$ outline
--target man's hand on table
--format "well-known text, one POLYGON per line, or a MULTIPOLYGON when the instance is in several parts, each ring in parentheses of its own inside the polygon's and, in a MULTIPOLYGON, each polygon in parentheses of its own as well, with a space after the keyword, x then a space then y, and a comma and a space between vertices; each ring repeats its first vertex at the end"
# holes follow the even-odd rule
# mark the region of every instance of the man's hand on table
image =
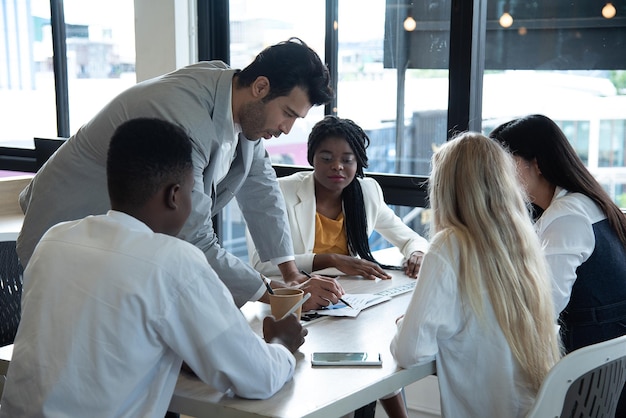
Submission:
POLYGON ((265 341, 269 343, 278 343, 283 345, 293 353, 305 342, 305 337, 309 331, 301 326, 299 318, 292 314, 283 319, 278 320, 271 316, 265 317, 263 321, 263 333, 265 341))

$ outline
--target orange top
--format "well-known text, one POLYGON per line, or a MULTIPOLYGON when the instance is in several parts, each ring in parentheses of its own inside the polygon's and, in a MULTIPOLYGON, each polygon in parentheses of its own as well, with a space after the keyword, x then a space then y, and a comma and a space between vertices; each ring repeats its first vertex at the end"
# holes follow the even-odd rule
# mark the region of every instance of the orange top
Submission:
POLYGON ((319 254, 323 254, 334 253, 338 254, 349 255, 344 222, 344 217, 343 213, 340 213, 336 220, 328 218, 316 211, 315 224, 315 242, 313 252, 319 254))

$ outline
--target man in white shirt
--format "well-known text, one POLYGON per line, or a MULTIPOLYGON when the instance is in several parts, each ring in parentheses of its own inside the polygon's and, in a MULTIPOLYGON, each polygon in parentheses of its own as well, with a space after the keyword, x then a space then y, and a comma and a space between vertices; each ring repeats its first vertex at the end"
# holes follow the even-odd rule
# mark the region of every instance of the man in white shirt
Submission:
POLYGON ((50 229, 39 242, 25 271, 21 318, 0 410, 0 417, 66 416, 85 417, 164 417, 183 361, 205 382, 219 390, 248 398, 269 398, 292 378, 295 362, 293 354, 304 341, 306 333, 294 314, 283 320, 266 317, 263 326, 265 342, 251 330, 227 289, 207 262, 203 253, 193 245, 175 237, 191 212, 194 181, 190 139, 182 129, 166 121, 143 118, 125 122, 115 131, 108 150, 107 179, 112 209, 106 214, 58 224, 50 229))
POLYGON ((251 300, 269 301, 269 297, 259 274, 252 267, 221 247, 211 220, 235 197, 263 261, 271 260, 279 267, 284 283, 272 282, 273 287, 289 285, 304 287, 312 296, 302 309, 314 309, 337 302, 344 292, 336 280, 317 278, 310 280, 301 273, 294 260, 291 236, 284 204, 269 157, 264 148, 262 139, 269 139, 290 131, 296 119, 305 117, 312 106, 328 102, 332 96, 328 71, 316 53, 297 38, 265 48, 244 70, 236 70, 219 61, 201 62, 137 84, 117 96, 68 140, 37 173, 33 180, 20 196, 20 205, 25 214, 23 226, 17 241, 17 251, 22 264, 25 268, 37 243, 48 228, 60 222, 79 219, 91 214, 104 214, 111 208, 107 194, 105 169, 108 144, 115 127, 132 118, 149 117, 170 121, 184 128, 193 142, 192 154, 195 183, 190 216, 178 236, 200 248, 215 271, 228 288, 238 307, 251 300))

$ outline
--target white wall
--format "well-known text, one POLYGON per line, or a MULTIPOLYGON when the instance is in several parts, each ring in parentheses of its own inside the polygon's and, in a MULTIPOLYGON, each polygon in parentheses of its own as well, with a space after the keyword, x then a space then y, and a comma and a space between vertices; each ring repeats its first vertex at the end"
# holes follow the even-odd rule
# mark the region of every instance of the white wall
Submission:
POLYGON ((196 2, 192 0, 134 0, 135 12, 136 71, 137 82, 145 80, 171 71, 197 61, 197 35, 196 2))

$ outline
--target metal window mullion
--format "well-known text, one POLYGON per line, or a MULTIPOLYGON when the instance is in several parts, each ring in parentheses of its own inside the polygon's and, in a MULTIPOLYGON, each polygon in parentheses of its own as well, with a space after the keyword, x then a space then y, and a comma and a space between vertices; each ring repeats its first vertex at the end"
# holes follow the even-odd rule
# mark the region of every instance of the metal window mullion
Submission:
POLYGON ((486 22, 486 0, 452 0, 450 28, 449 69, 448 130, 449 137, 460 131, 470 130, 480 131, 482 123, 482 84, 484 68, 484 46, 486 22))
POLYGON ((70 137, 69 116, 68 83, 67 63, 66 40, 66 30, 64 16, 64 9, 63 0, 50 0, 53 53, 53 63, 55 83, 56 110, 57 120, 57 135, 60 137, 70 137))
POLYGON ((229 0, 197 0, 198 38, 198 61, 215 60, 220 60, 230 65, 230 33, 229 0))
POLYGON ((335 94, 330 103, 325 106, 325 115, 337 115, 338 62, 338 0, 326 0, 325 43, 325 60, 329 70, 332 88, 335 94))

